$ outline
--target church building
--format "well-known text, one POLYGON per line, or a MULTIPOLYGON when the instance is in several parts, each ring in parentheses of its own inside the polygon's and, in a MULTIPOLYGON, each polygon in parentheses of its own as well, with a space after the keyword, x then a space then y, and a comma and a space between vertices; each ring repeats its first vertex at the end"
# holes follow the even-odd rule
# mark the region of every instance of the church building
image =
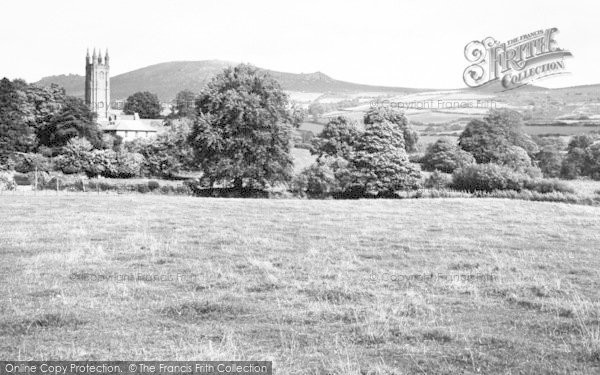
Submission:
POLYGON ((103 58, 101 49, 97 55, 95 47, 91 58, 88 50, 86 55, 85 96, 85 102, 89 107, 91 111, 97 114, 97 122, 105 133, 116 135, 120 136, 124 140, 132 140, 138 138, 147 138, 156 135, 157 131, 156 126, 162 125, 162 120, 141 120, 137 114, 131 115, 124 115, 118 110, 111 110, 110 105, 110 74, 109 55, 107 50, 103 58))

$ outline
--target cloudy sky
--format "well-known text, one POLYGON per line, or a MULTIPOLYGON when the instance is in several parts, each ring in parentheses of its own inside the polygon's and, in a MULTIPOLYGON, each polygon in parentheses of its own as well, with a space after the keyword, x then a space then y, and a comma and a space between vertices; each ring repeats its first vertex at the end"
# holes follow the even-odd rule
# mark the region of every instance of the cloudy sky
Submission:
POLYGON ((598 0, 545 1, 465 1, 429 0, 301 1, 233 1, 227 0, 119 1, 50 1, 14 0, 1 3, 0 41, 1 51, 0 76, 36 81, 44 76, 70 73, 83 74, 86 47, 109 48, 112 75, 167 61, 215 59, 251 63, 260 67, 296 73, 321 71, 337 79, 360 83, 393 86, 440 88, 463 88, 462 74, 467 64, 462 51, 468 42, 491 36, 503 41, 540 29, 556 27, 561 31, 556 38, 560 47, 570 50, 574 56, 566 62, 570 75, 545 79, 539 84, 554 87, 600 83, 600 47, 600 28, 596 27, 600 13, 598 0))

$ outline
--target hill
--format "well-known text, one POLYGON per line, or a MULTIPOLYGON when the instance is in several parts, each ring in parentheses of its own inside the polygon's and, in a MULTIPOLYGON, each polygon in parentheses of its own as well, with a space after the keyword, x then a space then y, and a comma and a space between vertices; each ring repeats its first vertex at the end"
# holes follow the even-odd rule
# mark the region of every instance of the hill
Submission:
MULTIPOLYGON (((198 93, 210 79, 227 67, 235 65, 235 63, 217 60, 208 60, 204 61, 184 61, 160 63, 115 76, 111 78, 111 99, 124 99, 135 92, 140 91, 149 91, 157 94, 162 101, 171 101, 180 90, 188 89, 198 93)), ((407 93, 425 91, 420 89, 375 86, 359 84, 336 80, 321 72, 297 74, 261 69, 273 75, 281 84, 286 91, 326 93, 378 92, 407 93)), ((55 83, 65 88, 68 94, 79 97, 84 97, 84 76, 71 74, 46 77, 36 83, 45 86, 55 83)))

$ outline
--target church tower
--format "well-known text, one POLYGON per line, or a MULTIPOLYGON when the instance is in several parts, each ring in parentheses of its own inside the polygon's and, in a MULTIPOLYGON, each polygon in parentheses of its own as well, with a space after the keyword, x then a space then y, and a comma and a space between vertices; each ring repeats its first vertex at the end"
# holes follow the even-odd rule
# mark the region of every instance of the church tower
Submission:
POLYGON ((85 93, 85 101, 92 111, 96 113, 99 120, 107 120, 109 116, 110 98, 109 58, 108 49, 103 59, 100 49, 98 56, 94 47, 93 55, 90 58, 89 49, 87 50, 86 60, 85 93))

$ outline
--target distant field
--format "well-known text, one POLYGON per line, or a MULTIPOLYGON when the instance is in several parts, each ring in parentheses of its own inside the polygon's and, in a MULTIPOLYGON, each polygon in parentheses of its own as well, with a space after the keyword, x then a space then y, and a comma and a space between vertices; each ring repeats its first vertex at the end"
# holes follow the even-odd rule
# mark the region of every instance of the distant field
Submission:
POLYGON ((598 374, 600 370, 600 212, 597 207, 487 199, 374 200, 346 201, 210 199, 139 195, 111 196, 81 194, 49 196, 0 196, 0 296, 0 357, 25 360, 40 359, 161 359, 198 360, 255 359, 274 360, 275 374, 598 374))
MULTIPOLYGON (((407 115, 407 119, 410 121, 416 121, 427 124, 430 123, 444 123, 458 120, 464 118, 469 118, 470 116, 466 114, 462 113, 445 113, 437 112, 426 111, 407 115)), ((480 115, 476 117, 481 117, 480 115)))
POLYGON ((527 134, 534 135, 553 134, 564 135, 568 135, 587 134, 593 132, 600 132, 600 126, 579 126, 575 125, 567 126, 543 126, 534 125, 530 126, 524 126, 523 129, 527 134))

